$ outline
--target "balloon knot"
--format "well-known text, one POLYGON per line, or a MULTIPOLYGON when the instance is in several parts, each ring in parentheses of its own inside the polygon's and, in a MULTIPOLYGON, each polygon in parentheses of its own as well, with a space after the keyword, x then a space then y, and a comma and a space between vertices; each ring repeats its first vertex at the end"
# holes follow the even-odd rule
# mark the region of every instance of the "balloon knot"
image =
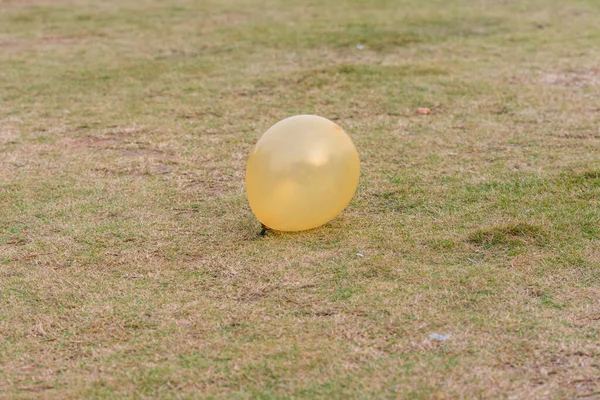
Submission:
POLYGON ((266 236, 268 232, 270 229, 269 227, 263 224, 261 224, 261 228, 262 228, 261 232, 258 234, 262 237, 266 236))

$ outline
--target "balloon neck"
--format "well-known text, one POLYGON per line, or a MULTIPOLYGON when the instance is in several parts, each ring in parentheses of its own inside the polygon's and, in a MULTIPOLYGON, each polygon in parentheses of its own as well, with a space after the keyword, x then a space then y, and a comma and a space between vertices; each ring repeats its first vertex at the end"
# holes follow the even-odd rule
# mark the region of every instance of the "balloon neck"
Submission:
POLYGON ((267 234, 271 229, 267 226, 261 223, 261 232, 258 234, 263 237, 267 235, 267 234))

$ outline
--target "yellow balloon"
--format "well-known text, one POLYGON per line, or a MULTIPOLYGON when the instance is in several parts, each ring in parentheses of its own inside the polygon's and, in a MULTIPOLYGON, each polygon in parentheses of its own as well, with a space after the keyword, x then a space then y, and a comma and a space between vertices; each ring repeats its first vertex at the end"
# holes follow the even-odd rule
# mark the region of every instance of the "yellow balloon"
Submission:
POLYGON ((350 137, 335 123, 327 119, 312 115, 299 115, 282 120, 266 131, 256 144, 249 158, 246 171, 246 191, 251 209, 260 222, 273 229, 284 231, 299 231, 315 228, 329 221, 342 212, 354 195, 358 184, 360 172, 360 160, 356 149, 350 137))

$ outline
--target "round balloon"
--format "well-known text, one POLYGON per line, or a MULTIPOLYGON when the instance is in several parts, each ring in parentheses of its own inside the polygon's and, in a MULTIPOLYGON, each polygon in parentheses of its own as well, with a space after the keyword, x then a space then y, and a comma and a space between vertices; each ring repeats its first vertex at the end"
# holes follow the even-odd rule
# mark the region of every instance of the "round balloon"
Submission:
POLYGON ((300 231, 317 227, 329 221, 342 212, 354 195, 358 184, 360 172, 360 163, 357 151, 350 137, 335 123, 322 117, 311 115, 299 115, 282 120, 266 131, 256 144, 249 158, 246 171, 246 190, 251 209, 260 222, 272 229, 283 231, 300 231))

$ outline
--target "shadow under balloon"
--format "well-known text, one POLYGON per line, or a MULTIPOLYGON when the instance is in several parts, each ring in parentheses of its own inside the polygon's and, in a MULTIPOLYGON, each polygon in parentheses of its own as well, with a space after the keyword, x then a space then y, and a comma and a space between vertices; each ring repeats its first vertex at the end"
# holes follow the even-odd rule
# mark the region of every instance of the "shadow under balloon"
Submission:
POLYGON ((314 239, 316 240, 325 239, 329 240, 334 236, 349 232, 351 221, 345 217, 341 215, 328 222, 318 227, 306 230, 298 231, 284 231, 273 229, 266 227, 253 217, 251 218, 238 221, 235 225, 240 235, 239 239, 248 242, 252 242, 264 240, 281 239, 314 239))

